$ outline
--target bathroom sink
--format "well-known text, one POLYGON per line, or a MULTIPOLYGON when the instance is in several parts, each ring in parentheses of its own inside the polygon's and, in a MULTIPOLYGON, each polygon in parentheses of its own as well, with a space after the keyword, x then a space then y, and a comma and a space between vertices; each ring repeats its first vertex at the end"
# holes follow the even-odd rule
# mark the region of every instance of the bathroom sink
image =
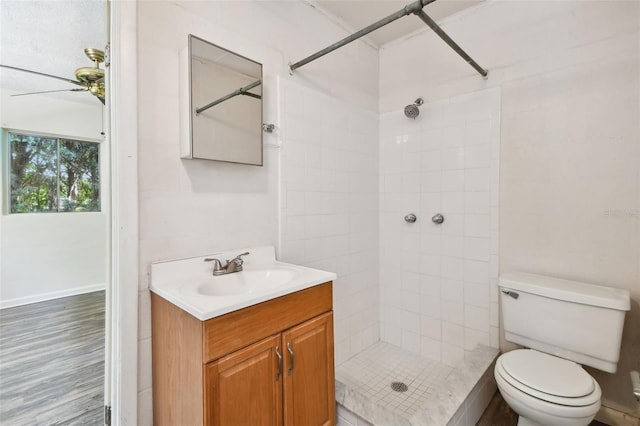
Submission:
POLYGON ((213 276, 199 284, 195 290, 198 294, 210 296, 230 296, 262 292, 285 285, 297 276, 296 270, 284 267, 271 267, 269 268, 243 271, 219 276, 213 276))
POLYGON ((150 290, 198 319, 203 321, 250 306, 331 281, 335 280, 337 274, 293 264, 277 261, 275 255, 275 248, 271 246, 238 249, 231 251, 190 258, 156 262, 152 263, 150 290), (225 275, 213 275, 214 265, 205 259, 215 258, 224 260, 233 259, 243 252, 250 252, 244 256, 243 271, 230 273, 225 275))

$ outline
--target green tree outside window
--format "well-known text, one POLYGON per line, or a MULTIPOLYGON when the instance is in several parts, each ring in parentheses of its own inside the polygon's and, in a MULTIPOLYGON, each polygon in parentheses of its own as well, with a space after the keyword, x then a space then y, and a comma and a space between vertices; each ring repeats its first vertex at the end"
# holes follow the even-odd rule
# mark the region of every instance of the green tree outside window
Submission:
POLYGON ((10 155, 10 213, 69 212, 91 212, 100 211, 99 145, 97 143, 7 132, 10 155))

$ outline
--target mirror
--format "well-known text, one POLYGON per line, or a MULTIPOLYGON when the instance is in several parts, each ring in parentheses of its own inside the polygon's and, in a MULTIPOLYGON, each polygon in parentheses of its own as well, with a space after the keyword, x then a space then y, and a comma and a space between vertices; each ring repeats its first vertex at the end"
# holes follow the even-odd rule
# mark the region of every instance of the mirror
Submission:
POLYGON ((191 159, 203 159, 263 166, 262 137, 262 65, 254 61, 189 34, 188 47, 181 55, 181 82, 183 89, 181 94, 182 114, 181 132, 182 158, 191 159))

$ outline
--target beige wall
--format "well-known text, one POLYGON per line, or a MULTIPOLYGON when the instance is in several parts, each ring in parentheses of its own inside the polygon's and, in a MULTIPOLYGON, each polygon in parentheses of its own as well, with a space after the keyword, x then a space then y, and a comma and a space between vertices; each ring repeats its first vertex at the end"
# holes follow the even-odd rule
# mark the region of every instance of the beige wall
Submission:
POLYGON ((640 414, 628 383, 630 370, 638 369, 640 360, 640 323, 638 257, 640 244, 639 225, 638 173, 640 162, 638 80, 639 71, 637 59, 620 56, 584 67, 567 69, 512 83, 504 87, 504 99, 502 137, 500 271, 523 270, 616 287, 630 289, 633 298, 632 311, 627 315, 618 374, 613 375, 592 370, 604 390, 605 404, 622 410, 640 414))
MULTIPOLYGON (((107 217, 105 212, 109 211, 108 184, 109 180, 107 143, 100 142, 102 212, 21 214, 6 214, 4 190, 0 205, 0 308, 20 305, 104 289, 106 284, 107 226, 107 217)), ((103 108, 98 100, 84 93, 76 94, 87 98, 82 102, 63 100, 55 96, 40 95, 13 97, 16 92, 5 88, 0 88, 0 126, 6 129, 68 137, 94 141, 102 141, 102 118, 103 108)), ((5 157, 6 141, 1 141, 0 168, 0 181, 7 186, 5 168, 8 164, 5 157)))
POLYGON ((387 46, 381 52, 380 110, 395 110, 420 94, 433 100, 499 85, 502 91, 501 118, 499 268, 501 272, 518 269, 628 289, 632 295, 632 311, 627 315, 618 374, 593 372, 603 389, 603 404, 640 417, 640 406, 632 396, 628 370, 640 368, 640 87, 639 45, 640 3, 635 1, 597 2, 568 1, 562 2, 489 2, 444 21, 443 28, 483 66, 489 68, 489 78, 485 81, 430 32, 387 46), (419 70, 421 79, 408 78, 419 70))

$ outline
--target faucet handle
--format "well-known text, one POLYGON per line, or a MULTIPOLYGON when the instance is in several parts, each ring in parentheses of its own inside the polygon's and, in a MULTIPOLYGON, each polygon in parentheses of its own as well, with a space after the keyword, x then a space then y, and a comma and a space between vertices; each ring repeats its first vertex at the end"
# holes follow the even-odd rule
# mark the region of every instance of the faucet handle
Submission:
POLYGON ((238 261, 242 262, 245 260, 241 258, 243 257, 241 256, 245 256, 249 254, 248 250, 247 252, 241 253, 232 259, 231 258, 231 262, 238 261))
POLYGON ((249 252, 245 252, 236 256, 236 257, 229 261, 228 262, 228 263, 235 262, 237 266, 242 266, 243 262, 242 256, 248 255, 250 254, 249 252))

